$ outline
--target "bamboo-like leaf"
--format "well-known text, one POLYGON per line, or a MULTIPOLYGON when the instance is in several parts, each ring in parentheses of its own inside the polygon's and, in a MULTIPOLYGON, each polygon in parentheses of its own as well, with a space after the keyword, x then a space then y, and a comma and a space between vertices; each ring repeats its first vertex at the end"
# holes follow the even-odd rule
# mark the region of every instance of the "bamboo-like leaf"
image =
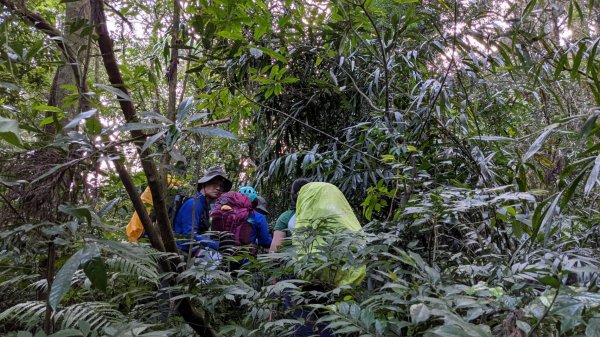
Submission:
POLYGON ((596 66, 595 62, 596 52, 597 54, 598 43, 600 42, 600 38, 597 38, 592 47, 588 55, 587 56, 587 60, 588 60, 586 68, 586 72, 588 75, 591 71, 591 68, 596 66))
POLYGON ((580 134, 581 134, 580 138, 584 139, 588 137, 589 136, 596 125, 596 122, 598 118, 598 114, 594 113, 587 119, 582 128, 580 134))
POLYGON ((159 132, 148 138, 142 147, 141 151, 143 152, 144 151, 147 149, 163 136, 168 130, 163 130, 159 132))
POLYGON ((600 155, 598 155, 595 160, 591 171, 584 188, 584 195, 587 196, 590 194, 593 188, 598 180, 600 172, 600 155))
POLYGON ((102 84, 95 84, 95 87, 103 89, 114 94, 121 100, 127 101, 131 101, 131 97, 122 90, 121 89, 106 85, 102 84))
POLYGON ((160 122, 167 124, 172 124, 173 122, 166 117, 159 113, 151 111, 140 112, 140 116, 145 119, 153 119, 160 122))
POLYGON ((515 139, 507 137, 497 136, 487 136, 483 135, 481 136, 471 137, 470 139, 476 140, 487 141, 504 141, 513 142, 516 140, 515 139))
POLYGON ((525 17, 529 16, 533 10, 537 2, 536 0, 530 0, 525 8, 525 9, 522 16, 525 17))
POLYGON ((524 162, 525 162, 539 150, 555 128, 556 128, 561 124, 555 123, 545 128, 545 130, 532 144, 529 148, 527 152, 523 155, 522 160, 524 162))
POLYGON ((549 239, 550 233, 552 226, 552 220, 558 212, 556 211, 561 209, 557 205, 560 199, 563 192, 559 192, 552 203, 548 208, 544 217, 544 218, 540 224, 540 228, 544 228, 544 245, 547 245, 549 239))
POLYGON ((226 138, 228 139, 237 140, 237 137, 224 129, 211 127, 194 127, 187 130, 189 131, 203 136, 214 137, 226 138))
POLYGON ((72 128, 78 125, 80 121, 89 118, 93 116, 97 111, 96 109, 92 109, 81 113, 71 120, 64 128, 67 129, 72 128))
POLYGON ((30 183, 33 184, 53 174, 59 170, 66 167, 70 166, 82 160, 80 159, 75 159, 68 162, 61 164, 56 165, 37 178, 30 183))
POLYGON ((109 212, 122 200, 121 197, 116 197, 110 201, 105 205, 98 211, 98 215, 102 217, 103 216, 107 214, 109 212))
POLYGON ((167 126, 163 124, 149 123, 139 123, 135 122, 133 123, 127 123, 123 125, 118 128, 119 131, 144 130, 153 129, 159 129, 167 127, 167 126))
POLYGON ((189 117, 186 121, 187 123, 191 123, 201 119, 207 118, 206 117, 210 114, 206 113, 196 113, 189 117))
POLYGON ((560 206, 563 209, 567 206, 573 195, 578 185, 585 175, 586 171, 582 170, 569 186, 563 196, 561 201, 560 206))
POLYGON ((193 97, 188 97, 184 99, 183 99, 179 105, 176 112, 176 123, 179 124, 182 122, 185 117, 190 111, 194 105, 194 101, 195 102, 193 97))
POLYGON ((586 44, 585 43, 581 43, 581 44, 578 51, 573 60, 573 64, 571 72, 571 78, 575 79, 579 78, 579 69, 583 56, 584 53, 587 48, 586 44))

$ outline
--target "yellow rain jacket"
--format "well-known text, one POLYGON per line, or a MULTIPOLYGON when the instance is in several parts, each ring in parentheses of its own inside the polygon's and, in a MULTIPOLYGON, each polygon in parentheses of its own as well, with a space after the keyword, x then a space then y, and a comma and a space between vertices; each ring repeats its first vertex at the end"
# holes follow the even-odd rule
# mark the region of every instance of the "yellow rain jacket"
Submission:
MULTIPOLYGON (((143 233, 144 231, 143 225, 139 216, 135 211, 130 221, 126 227, 126 232, 128 241, 133 242, 137 242, 143 233)), ((150 214, 153 205, 153 201, 151 192, 148 186, 140 196, 143 203, 146 207, 147 212, 150 214)), ((168 175, 168 184, 169 188, 182 185, 182 181, 172 177, 173 176, 168 175)))
MULTIPOLYGON (((298 229, 310 227, 315 228, 326 221, 328 230, 338 233, 346 231, 357 232, 362 228, 348 202, 342 192, 335 186, 328 183, 318 182, 314 182, 304 185, 301 189, 298 196, 296 207, 296 219, 294 227, 294 234, 298 229)), ((316 278, 325 282, 336 284, 337 286, 346 285, 357 285, 361 283, 365 276, 366 272, 366 267, 362 265, 343 270, 326 270, 318 274, 316 278), (330 277, 334 277, 333 281, 330 277)), ((300 248, 298 254, 301 259, 303 255, 320 252, 318 248, 326 243, 323 237, 317 237, 309 248, 300 248)), ((302 247, 299 236, 293 234, 293 243, 302 247)), ((341 250, 345 247, 339 247, 341 250)))

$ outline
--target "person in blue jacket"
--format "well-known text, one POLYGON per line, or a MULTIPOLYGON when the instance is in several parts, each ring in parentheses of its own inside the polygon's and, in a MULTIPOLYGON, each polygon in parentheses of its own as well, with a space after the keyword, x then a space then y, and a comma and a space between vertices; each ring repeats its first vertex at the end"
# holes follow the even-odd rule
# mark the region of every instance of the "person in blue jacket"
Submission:
POLYGON ((272 240, 267 221, 265 216, 270 215, 267 209, 267 202, 263 197, 259 196, 255 189, 251 186, 243 186, 239 191, 247 196, 253 204, 255 210, 249 215, 248 222, 252 225, 251 242, 255 245, 266 248, 270 247, 272 240))
POLYGON ((248 222, 252 224, 253 228, 251 235, 251 239, 252 243, 258 246, 265 248, 270 248, 272 241, 272 237, 269 231, 269 228, 266 216, 270 214, 267 209, 267 203, 265 199, 261 196, 257 196, 255 210, 248 219, 248 222))
POLYGON ((205 173, 197 182, 197 191, 195 197, 189 199, 184 202, 178 211, 175 218, 173 228, 177 241, 178 248, 184 252, 188 252, 191 246, 197 246, 198 243, 203 246, 216 250, 218 249, 218 241, 211 240, 208 236, 202 234, 210 229, 210 222, 209 213, 211 206, 214 202, 222 193, 230 191, 232 187, 232 183, 226 176, 224 169, 220 167, 211 167, 205 173))

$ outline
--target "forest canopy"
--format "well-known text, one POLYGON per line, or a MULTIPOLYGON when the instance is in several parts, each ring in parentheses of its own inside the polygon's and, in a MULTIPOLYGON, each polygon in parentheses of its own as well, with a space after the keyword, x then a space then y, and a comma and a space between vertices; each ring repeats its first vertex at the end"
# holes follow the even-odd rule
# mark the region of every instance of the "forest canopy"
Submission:
POLYGON ((600 1, 590 0, 309 0, 103 0, 0 0, 0 299, 0 334, 10 336, 301 336, 313 334, 321 336, 600 336, 600 211, 600 37, 600 1), (335 185, 342 192, 329 204, 345 208, 344 230, 330 231, 326 219, 290 235, 276 253, 267 246, 238 251, 224 264, 192 257, 192 249, 182 250, 175 223, 174 192, 198 204, 197 183, 215 166, 223 168, 235 191, 251 184, 267 202, 270 236, 281 213, 303 207, 316 207, 290 188, 297 177, 335 185), (126 227, 135 211, 145 235, 137 242, 128 242, 126 227), (356 283, 342 284, 320 276, 329 271, 339 274, 363 273, 356 283))

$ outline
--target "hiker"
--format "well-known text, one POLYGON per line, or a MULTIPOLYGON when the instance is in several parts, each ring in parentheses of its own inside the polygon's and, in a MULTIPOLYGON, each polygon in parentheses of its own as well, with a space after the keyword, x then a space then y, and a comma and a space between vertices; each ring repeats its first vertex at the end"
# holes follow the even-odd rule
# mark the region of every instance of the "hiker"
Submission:
POLYGON ((296 204, 299 192, 302 187, 310 182, 307 178, 298 178, 292 183, 291 188, 291 196, 293 204, 292 208, 288 210, 281 214, 277 220, 274 230, 272 243, 270 248, 270 252, 276 252, 278 248, 284 241, 286 237, 291 237, 291 232, 294 227, 296 216, 296 204))
MULTIPOLYGON (((137 242, 143 234, 144 230, 141 220, 137 212, 134 212, 130 221, 126 227, 126 234, 129 242, 137 242)), ((153 201, 151 192, 149 187, 147 187, 140 196, 141 199, 144 204, 149 215, 150 215, 153 209, 153 201)), ((167 177, 168 188, 170 189, 176 187, 182 186, 182 181, 172 177, 173 176, 169 175, 167 177)))
MULTIPOLYGON (((296 202, 296 209, 288 211, 280 216, 271 248, 273 252, 277 250, 278 246, 285 236, 291 235, 293 244, 296 249, 296 254, 294 266, 296 270, 296 277, 301 278, 308 282, 300 286, 306 292, 325 293, 333 287, 338 287, 348 285, 355 286, 361 283, 366 273, 366 266, 347 266, 350 262, 338 257, 335 261, 329 261, 329 265, 320 267, 321 255, 329 249, 344 253, 349 249, 345 246, 329 247, 336 242, 326 240, 328 235, 333 235, 344 232, 356 232, 362 229, 354 213, 342 192, 332 184, 320 182, 309 182, 305 179, 297 179, 292 185, 292 197, 296 202)), ((320 310, 308 309, 293 302, 290 293, 284 293, 284 301, 286 308, 292 309, 292 317, 305 321, 295 327, 293 336, 298 337, 313 336, 328 337, 333 336, 332 331, 323 323, 319 323, 319 317, 325 313, 320 310)), ((321 304, 322 298, 317 298, 316 303, 321 304)))
POLYGON ((232 187, 232 182, 227 178, 224 170, 220 167, 211 167, 205 173, 197 182, 197 191, 194 198, 190 198, 183 203, 175 216, 175 220, 173 226, 173 230, 176 235, 178 248, 184 252, 190 249, 190 240, 193 232, 193 241, 197 241, 200 245, 217 250, 218 248, 218 242, 211 240, 202 234, 210 229, 210 223, 209 212, 212 204, 222 193, 230 191, 232 187))
MULTIPOLYGON (((296 216, 292 238, 294 245, 298 247, 297 255, 299 260, 311 255, 319 253, 326 242, 324 238, 327 235, 345 232, 359 232, 361 226, 352 209, 342 192, 334 185, 322 182, 312 182, 302 186, 298 193, 296 208, 296 216), (311 237, 308 243, 303 241, 306 237, 299 232, 305 231, 310 232, 311 228, 317 232, 308 233, 311 237)), ((346 285, 358 285, 363 280, 366 273, 366 266, 359 266, 339 269, 340 265, 322 269, 311 276, 311 281, 322 284, 339 286, 346 285)))
POLYGON ((254 210, 248 218, 248 222, 252 225, 252 231, 250 235, 251 244, 267 248, 271 247, 272 238, 269 232, 269 227, 265 216, 270 215, 267 209, 267 203, 265 199, 257 193, 255 189, 251 186, 245 186, 239 189, 240 193, 246 195, 250 200, 253 206, 254 210))

